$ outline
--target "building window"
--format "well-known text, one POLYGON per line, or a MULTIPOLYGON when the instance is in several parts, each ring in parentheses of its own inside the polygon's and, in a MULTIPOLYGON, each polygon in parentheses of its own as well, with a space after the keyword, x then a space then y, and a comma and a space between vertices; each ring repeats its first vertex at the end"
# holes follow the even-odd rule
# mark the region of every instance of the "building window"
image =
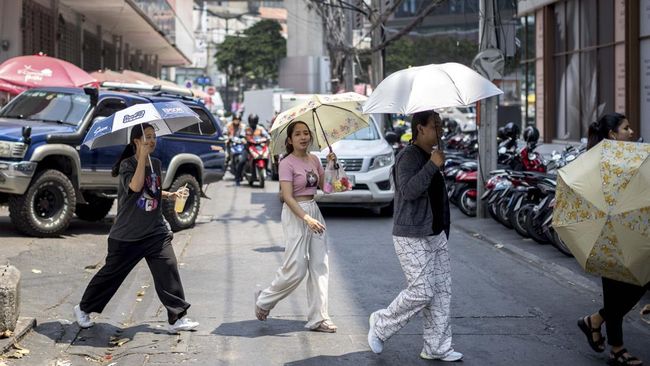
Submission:
POLYGON ((535 104, 536 102, 536 91, 535 87, 536 81, 536 74, 535 69, 536 65, 535 20, 535 14, 520 18, 521 24, 518 30, 518 38, 521 43, 520 54, 520 70, 522 74, 521 96, 522 116, 525 126, 534 126, 536 122, 535 104))
POLYGON ((597 119, 605 113, 614 112, 615 95, 614 90, 614 45, 614 5, 613 1, 573 0, 566 0, 554 4, 554 32, 555 36, 553 58, 555 73, 555 101, 556 139, 575 141, 587 136, 589 124, 597 119))

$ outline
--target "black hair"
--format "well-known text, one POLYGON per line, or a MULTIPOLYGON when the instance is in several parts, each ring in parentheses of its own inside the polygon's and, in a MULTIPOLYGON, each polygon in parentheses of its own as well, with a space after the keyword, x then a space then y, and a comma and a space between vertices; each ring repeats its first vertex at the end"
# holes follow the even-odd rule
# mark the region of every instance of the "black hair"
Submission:
POLYGON ((116 178, 119 174, 119 171, 122 161, 134 155, 135 155, 136 146, 135 145, 134 140, 142 138, 144 130, 148 128, 153 128, 153 126, 147 123, 143 123, 140 125, 136 125, 131 128, 129 143, 125 148, 116 163, 112 166, 111 175, 116 178))
POLYGON ((283 158, 283 159, 288 156, 294 151, 294 147, 293 146, 289 141, 290 140, 296 125, 300 123, 306 126, 308 131, 309 131, 310 137, 313 141, 313 135, 307 123, 303 121, 297 121, 291 122, 287 128, 287 136, 285 140, 285 144, 286 154, 283 158))
POLYGON ((589 149, 596 145, 604 139, 608 138, 610 132, 614 131, 614 132, 618 133, 618 129, 623 122, 623 121, 627 119, 625 115, 618 113, 607 113, 597 121, 590 124, 588 132, 588 138, 587 149, 589 149))
POLYGON ((427 110, 429 111, 424 111, 413 114, 411 123, 411 127, 412 137, 410 143, 414 143, 416 140, 418 135, 418 131, 417 126, 426 126, 431 116, 438 115, 434 110, 427 110))

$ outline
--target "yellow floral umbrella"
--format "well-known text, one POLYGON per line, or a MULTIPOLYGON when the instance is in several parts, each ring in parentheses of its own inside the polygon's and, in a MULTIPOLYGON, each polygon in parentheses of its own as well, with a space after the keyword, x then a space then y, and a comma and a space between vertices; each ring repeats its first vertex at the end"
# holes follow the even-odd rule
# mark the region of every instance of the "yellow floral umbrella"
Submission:
POLYGON ((650 145, 637 143, 603 140, 603 141, 560 170, 557 181, 556 202, 553 218, 553 226, 584 269, 590 273, 637 285, 644 285, 650 281, 650 145))
POLYGON ((320 95, 316 94, 309 100, 278 115, 275 120, 271 129, 272 141, 271 150, 272 154, 276 155, 284 153, 288 126, 294 121, 301 121, 306 122, 312 132, 314 139, 312 147, 321 150, 357 131, 369 126, 369 117, 362 112, 362 105, 368 97, 352 92, 332 95, 320 95))

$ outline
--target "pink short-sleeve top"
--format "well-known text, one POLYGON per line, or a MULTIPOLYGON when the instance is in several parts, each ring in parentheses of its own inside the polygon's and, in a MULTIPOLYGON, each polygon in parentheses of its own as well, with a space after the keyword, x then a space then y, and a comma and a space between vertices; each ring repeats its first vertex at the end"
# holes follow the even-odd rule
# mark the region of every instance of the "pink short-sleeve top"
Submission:
POLYGON ((293 197, 304 196, 311 196, 315 195, 318 187, 320 177, 324 172, 323 168, 317 156, 309 154, 309 160, 304 160, 293 155, 294 154, 290 154, 280 161, 279 168, 279 181, 291 181, 293 185, 293 197))

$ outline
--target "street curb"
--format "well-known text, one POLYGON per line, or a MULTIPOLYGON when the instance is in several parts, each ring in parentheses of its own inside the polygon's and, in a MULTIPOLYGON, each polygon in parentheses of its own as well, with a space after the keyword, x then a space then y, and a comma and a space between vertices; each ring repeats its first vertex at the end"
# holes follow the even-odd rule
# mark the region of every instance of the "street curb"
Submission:
POLYGON ((23 317, 19 317, 16 326, 14 334, 12 337, 4 339, 0 339, 0 355, 2 355, 9 351, 13 346, 13 344, 18 343, 29 331, 35 327, 37 323, 35 318, 23 317))
POLYGON ((543 272, 551 274, 560 279, 568 283, 579 287, 590 292, 601 293, 601 288, 581 274, 559 265, 550 262, 524 250, 511 245, 504 244, 488 237, 480 233, 475 232, 468 228, 458 225, 452 224, 452 227, 465 234, 475 239, 489 243, 498 250, 505 252, 512 256, 517 258, 536 267, 543 272))

